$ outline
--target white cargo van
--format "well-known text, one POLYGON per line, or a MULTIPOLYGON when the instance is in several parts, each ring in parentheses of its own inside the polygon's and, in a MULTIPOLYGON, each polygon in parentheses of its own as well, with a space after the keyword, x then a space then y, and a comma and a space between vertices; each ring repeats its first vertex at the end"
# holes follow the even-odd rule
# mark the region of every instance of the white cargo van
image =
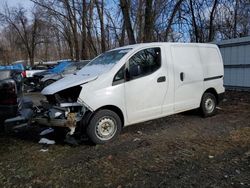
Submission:
POLYGON ((200 108, 202 113, 205 117, 215 115, 216 107, 224 91, 223 82, 223 64, 221 55, 217 46, 212 44, 180 43, 144 43, 133 45, 125 46, 108 51, 98 56, 76 74, 68 76, 50 85, 43 90, 42 94, 46 96, 49 104, 43 105, 46 106, 45 115, 41 116, 36 119, 38 123, 49 126, 57 126, 68 127, 71 135, 78 131, 85 131, 92 141, 98 144, 105 143, 114 139, 122 129, 122 127, 149 120, 193 109, 200 108))

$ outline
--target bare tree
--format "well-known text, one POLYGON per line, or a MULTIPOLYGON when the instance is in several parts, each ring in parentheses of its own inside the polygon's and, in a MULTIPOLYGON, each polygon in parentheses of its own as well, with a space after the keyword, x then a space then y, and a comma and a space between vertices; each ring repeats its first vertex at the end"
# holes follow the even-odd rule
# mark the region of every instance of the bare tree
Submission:
POLYGON ((167 26, 166 27, 166 31, 165 40, 168 40, 168 38, 172 25, 173 22, 176 15, 176 14, 180 8, 181 5, 184 0, 178 0, 174 6, 174 7, 170 16, 168 20, 167 26))
POLYGON ((105 52, 106 50, 106 43, 105 38, 106 40, 105 32, 104 17, 104 4, 103 0, 100 1, 100 2, 97 0, 95 0, 95 3, 97 10, 100 22, 101 32, 101 46, 102 52, 105 52))
POLYGON ((21 7, 19 7, 15 9, 10 10, 8 6, 6 4, 5 9, 5 13, 1 13, 0 15, 5 23, 11 25, 20 38, 23 44, 24 45, 30 61, 31 66, 32 65, 34 64, 34 60, 36 47, 38 44, 43 42, 39 36, 40 36, 40 32, 42 27, 42 23, 40 19, 39 18, 39 12, 32 12, 32 18, 30 21, 26 15, 26 11, 21 7))
POLYGON ((153 26, 154 22, 153 24, 154 19, 153 10, 152 11, 153 7, 152 6, 153 0, 146 0, 146 4, 144 17, 145 17, 144 31, 144 35, 143 40, 144 42, 148 42, 152 41, 153 33, 153 26))
POLYGON ((129 1, 131 0, 120 0, 120 5, 123 15, 125 26, 129 41, 129 44, 134 44, 136 43, 134 33, 132 26, 131 20, 130 17, 130 10, 129 12, 130 7, 130 3, 129 1))

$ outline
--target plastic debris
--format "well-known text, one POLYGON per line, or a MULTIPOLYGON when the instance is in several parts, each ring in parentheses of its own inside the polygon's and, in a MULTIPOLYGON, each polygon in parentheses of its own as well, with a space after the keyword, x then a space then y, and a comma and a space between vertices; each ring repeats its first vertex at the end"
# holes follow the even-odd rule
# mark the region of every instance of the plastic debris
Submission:
POLYGON ((41 152, 47 152, 49 150, 47 149, 40 149, 41 152))
POLYGON ((208 156, 209 159, 213 159, 215 157, 211 155, 208 156))
POLYGON ((137 134, 142 135, 142 131, 137 131, 137 134))
POLYGON ((54 132, 54 129, 53 128, 49 128, 44 130, 40 133, 40 136, 43 136, 48 134, 54 132))
POLYGON ((39 142, 37 143, 42 144, 46 144, 51 145, 55 144, 55 141, 54 140, 50 140, 46 138, 41 138, 39 142))
POLYGON ((139 138, 135 138, 133 141, 134 142, 142 140, 139 138))

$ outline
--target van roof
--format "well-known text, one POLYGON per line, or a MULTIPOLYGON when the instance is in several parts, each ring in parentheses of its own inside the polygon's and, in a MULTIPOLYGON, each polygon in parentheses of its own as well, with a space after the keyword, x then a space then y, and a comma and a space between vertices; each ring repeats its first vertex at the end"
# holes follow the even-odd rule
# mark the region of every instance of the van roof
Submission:
POLYGON ((189 43, 173 42, 153 42, 151 43, 141 43, 130 45, 119 47, 111 50, 109 51, 116 50, 129 49, 129 48, 133 49, 146 46, 155 45, 177 45, 192 46, 209 47, 213 47, 217 46, 217 45, 209 43, 189 43))

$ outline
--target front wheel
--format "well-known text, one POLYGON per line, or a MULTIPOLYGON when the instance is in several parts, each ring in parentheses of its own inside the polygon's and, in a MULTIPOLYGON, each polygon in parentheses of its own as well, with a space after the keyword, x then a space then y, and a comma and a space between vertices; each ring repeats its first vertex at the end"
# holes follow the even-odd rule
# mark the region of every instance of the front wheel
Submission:
POLYGON ((122 125, 120 117, 114 112, 110 110, 99 110, 101 111, 97 111, 91 119, 89 124, 87 128, 87 133, 92 142, 96 144, 104 144, 111 141, 115 139, 120 132, 122 127, 122 125))
POLYGON ((204 117, 208 117, 212 116, 216 114, 216 107, 217 103, 216 98, 212 93, 204 93, 202 99, 200 107, 201 112, 204 117))

